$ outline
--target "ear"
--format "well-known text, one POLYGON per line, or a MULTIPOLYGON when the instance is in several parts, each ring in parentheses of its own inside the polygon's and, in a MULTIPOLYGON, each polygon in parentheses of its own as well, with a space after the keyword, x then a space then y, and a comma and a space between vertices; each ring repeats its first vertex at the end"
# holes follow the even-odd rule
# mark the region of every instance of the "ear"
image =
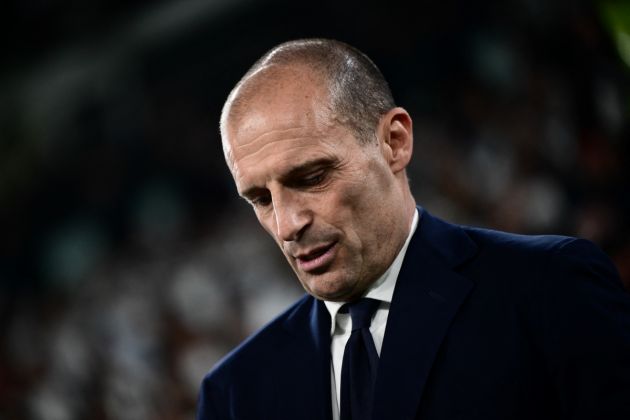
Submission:
POLYGON ((385 157, 393 173, 397 174, 405 169, 411 159, 413 148, 413 143, 412 120, 406 110, 400 107, 396 107, 387 112, 381 119, 379 125, 380 136, 382 140, 381 145, 385 157))

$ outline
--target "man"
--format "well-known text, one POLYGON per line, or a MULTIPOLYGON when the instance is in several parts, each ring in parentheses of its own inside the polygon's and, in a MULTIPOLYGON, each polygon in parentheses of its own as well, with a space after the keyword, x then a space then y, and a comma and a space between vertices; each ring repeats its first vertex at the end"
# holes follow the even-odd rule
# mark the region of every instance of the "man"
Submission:
POLYGON ((414 203, 405 171, 412 154, 412 121, 406 110, 395 106, 390 90, 376 66, 358 50, 337 41, 316 39, 287 42, 265 54, 232 90, 222 112, 221 129, 225 156, 240 195, 250 202, 261 224, 278 244, 308 294, 232 352, 205 377, 199 397, 198 419, 602 419, 630 419, 630 300, 607 256, 587 241, 555 236, 530 237, 452 225, 432 216, 414 203), (358 322, 358 306, 373 305, 358 322))

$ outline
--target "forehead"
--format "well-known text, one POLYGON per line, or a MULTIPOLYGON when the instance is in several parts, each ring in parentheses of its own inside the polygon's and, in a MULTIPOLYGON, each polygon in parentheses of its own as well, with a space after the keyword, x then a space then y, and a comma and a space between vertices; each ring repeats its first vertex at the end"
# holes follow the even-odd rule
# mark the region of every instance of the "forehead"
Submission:
POLYGON ((301 69, 274 69, 273 77, 263 74, 254 75, 255 80, 246 82, 237 94, 241 96, 228 111, 223 132, 223 140, 226 159, 238 184, 245 175, 263 167, 269 172, 271 166, 275 169, 312 158, 320 158, 322 154, 332 153, 341 146, 341 137, 348 136, 348 130, 336 120, 330 106, 328 91, 325 84, 315 76, 301 69))
POLYGON ((263 118, 267 120, 273 118, 280 124, 294 125, 298 123, 321 118, 331 113, 328 84, 322 76, 302 66, 282 67, 272 66, 260 70, 244 82, 239 88, 228 113, 229 119, 240 128, 247 128, 250 121, 254 123, 263 118))
POLYGON ((228 140, 231 145, 229 158, 231 169, 239 190, 255 185, 261 185, 276 177, 280 177, 297 167, 318 160, 338 161, 350 153, 349 146, 356 143, 348 130, 342 124, 331 122, 325 115, 320 115, 314 110, 303 110, 303 112, 288 112, 277 114, 268 109, 254 114, 237 129, 233 131, 228 140))

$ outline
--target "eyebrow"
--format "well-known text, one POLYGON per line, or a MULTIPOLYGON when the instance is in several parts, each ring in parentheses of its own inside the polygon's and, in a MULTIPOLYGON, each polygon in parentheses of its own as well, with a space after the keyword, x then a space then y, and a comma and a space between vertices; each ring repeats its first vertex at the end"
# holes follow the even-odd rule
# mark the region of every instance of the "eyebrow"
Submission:
MULTIPOLYGON (((336 163, 335 159, 328 157, 323 157, 304 162, 293 167, 286 173, 281 175, 279 178, 282 182, 286 182, 315 170, 333 167, 336 163)), ((265 187, 254 186, 245 190, 240 194, 242 197, 249 198, 254 197, 267 190, 265 187)))

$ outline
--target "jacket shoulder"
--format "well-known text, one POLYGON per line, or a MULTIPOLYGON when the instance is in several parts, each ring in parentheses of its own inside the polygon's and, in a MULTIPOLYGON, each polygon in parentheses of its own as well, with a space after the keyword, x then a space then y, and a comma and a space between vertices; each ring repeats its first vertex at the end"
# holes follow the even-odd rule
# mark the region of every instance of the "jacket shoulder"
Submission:
MULTIPOLYGON (((536 253, 546 253, 559 251, 572 242, 579 241, 579 239, 570 236, 554 235, 529 235, 512 233, 479 227, 461 226, 471 238, 475 242, 481 247, 502 248, 516 251, 536 253)), ((581 240, 585 242, 589 241, 581 240)))
POLYGON ((252 334, 220 360, 216 364, 204 377, 204 381, 223 382, 239 376, 241 373, 266 366, 274 359, 279 357, 283 347, 282 343, 288 341, 289 333, 284 326, 285 322, 292 317, 299 316, 308 311, 314 299, 310 295, 305 295, 259 330, 252 334))
POLYGON ((485 228, 469 226, 451 223, 440 219, 422 209, 419 227, 419 240, 449 264, 456 266, 465 261, 474 261, 483 262, 493 267, 500 266, 502 259, 507 259, 513 262, 522 261, 532 258, 545 258, 551 253, 562 248, 576 239, 568 236, 552 235, 529 235, 517 234, 485 228))
POLYGON ((279 377, 285 371, 286 364, 296 353, 294 349, 296 339, 286 325, 291 322, 301 323, 307 319, 315 301, 312 297, 306 295, 244 341, 222 359, 204 376, 199 393, 197 407, 197 420, 238 417, 233 410, 247 410, 252 407, 257 409, 261 407, 274 407, 279 403, 273 398, 279 377))

